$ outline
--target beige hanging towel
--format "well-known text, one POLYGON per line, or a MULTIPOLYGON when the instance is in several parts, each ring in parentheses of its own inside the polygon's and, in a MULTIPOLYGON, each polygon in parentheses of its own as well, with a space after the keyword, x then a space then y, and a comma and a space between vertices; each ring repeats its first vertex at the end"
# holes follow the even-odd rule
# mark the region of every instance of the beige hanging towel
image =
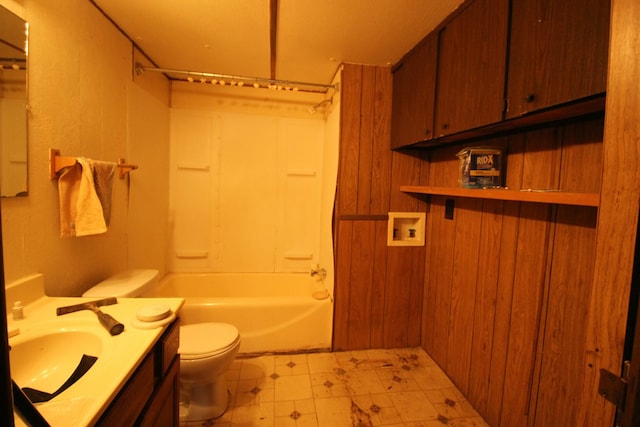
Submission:
MULTIPOLYGON (((103 233, 107 231, 107 223, 100 198, 96 189, 94 174, 93 161, 79 157, 75 165, 65 168, 58 179, 60 210, 61 237, 83 236, 103 233)), ((101 187, 101 194, 108 199, 108 208, 110 213, 112 184, 105 184, 102 180, 111 181, 101 176, 99 179, 101 187)), ((116 167, 114 162, 113 169, 116 167)))

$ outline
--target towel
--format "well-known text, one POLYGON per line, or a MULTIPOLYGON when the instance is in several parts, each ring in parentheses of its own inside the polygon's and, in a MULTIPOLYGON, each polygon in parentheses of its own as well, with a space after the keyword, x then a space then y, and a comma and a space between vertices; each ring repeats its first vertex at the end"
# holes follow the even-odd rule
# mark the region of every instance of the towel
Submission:
POLYGON ((89 164, 92 170, 95 188, 102 207, 105 224, 108 226, 110 222, 111 208, 112 204, 113 180, 117 166, 115 162, 109 162, 89 160, 89 164))
MULTIPOLYGON (((104 199, 110 217, 112 180, 108 177, 114 175, 107 172, 112 168, 101 165, 95 168, 91 166, 96 162, 79 157, 74 165, 66 168, 62 172, 58 181, 60 208, 61 237, 83 236, 107 232, 107 223, 100 197, 104 199), (98 175, 98 180, 100 188, 100 196, 97 190, 94 174, 98 175)), ((113 171, 117 167, 114 162, 113 171)))

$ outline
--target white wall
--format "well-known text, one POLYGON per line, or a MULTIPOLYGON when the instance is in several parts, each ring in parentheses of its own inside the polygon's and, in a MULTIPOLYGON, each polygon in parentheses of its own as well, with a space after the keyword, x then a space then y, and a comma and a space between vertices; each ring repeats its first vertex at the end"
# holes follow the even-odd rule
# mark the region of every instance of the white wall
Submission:
MULTIPOLYGON (((5 280, 9 283, 34 273, 44 273, 46 292, 51 295, 78 295, 93 284, 133 263, 164 269, 164 253, 155 249, 166 247, 166 214, 168 206, 168 182, 164 165, 168 164, 168 119, 169 85, 161 74, 132 80, 132 44, 86 0, 23 0, 21 13, 30 22, 29 73, 28 77, 30 113, 29 118, 28 177, 29 197, 1 200, 5 280), (141 168, 131 173, 129 181, 116 179, 110 228, 106 234, 76 238, 60 238, 57 180, 49 180, 49 148, 59 148, 63 155, 114 161, 121 157, 141 168)), ((12 2, 12 10, 21 10, 12 2)), ((0 0, 3 6, 8 0, 0 0)))

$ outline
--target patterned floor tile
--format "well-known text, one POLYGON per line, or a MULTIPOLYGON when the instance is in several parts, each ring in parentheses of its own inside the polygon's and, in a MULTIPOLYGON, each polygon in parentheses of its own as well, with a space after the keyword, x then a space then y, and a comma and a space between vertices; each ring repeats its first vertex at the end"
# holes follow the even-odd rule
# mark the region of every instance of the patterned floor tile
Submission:
POLYGON ((419 348, 379 349, 358 351, 269 355, 236 359, 225 375, 231 395, 230 410, 212 423, 216 427, 241 426, 294 427, 489 427, 426 352, 419 348))

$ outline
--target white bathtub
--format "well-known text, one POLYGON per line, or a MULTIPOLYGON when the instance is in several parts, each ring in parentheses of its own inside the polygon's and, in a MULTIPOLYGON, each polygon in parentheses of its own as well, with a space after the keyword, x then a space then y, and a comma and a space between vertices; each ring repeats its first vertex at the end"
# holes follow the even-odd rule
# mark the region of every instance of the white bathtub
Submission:
POLYGON ((238 328, 241 338, 240 353, 248 354, 255 353, 284 352, 306 350, 331 349, 333 306, 330 298, 319 300, 312 297, 312 285, 308 274, 298 273, 170 273, 161 280, 153 292, 153 296, 164 297, 174 296, 185 298, 185 304, 180 312, 181 324, 191 324, 205 322, 223 322, 232 324, 238 328))

